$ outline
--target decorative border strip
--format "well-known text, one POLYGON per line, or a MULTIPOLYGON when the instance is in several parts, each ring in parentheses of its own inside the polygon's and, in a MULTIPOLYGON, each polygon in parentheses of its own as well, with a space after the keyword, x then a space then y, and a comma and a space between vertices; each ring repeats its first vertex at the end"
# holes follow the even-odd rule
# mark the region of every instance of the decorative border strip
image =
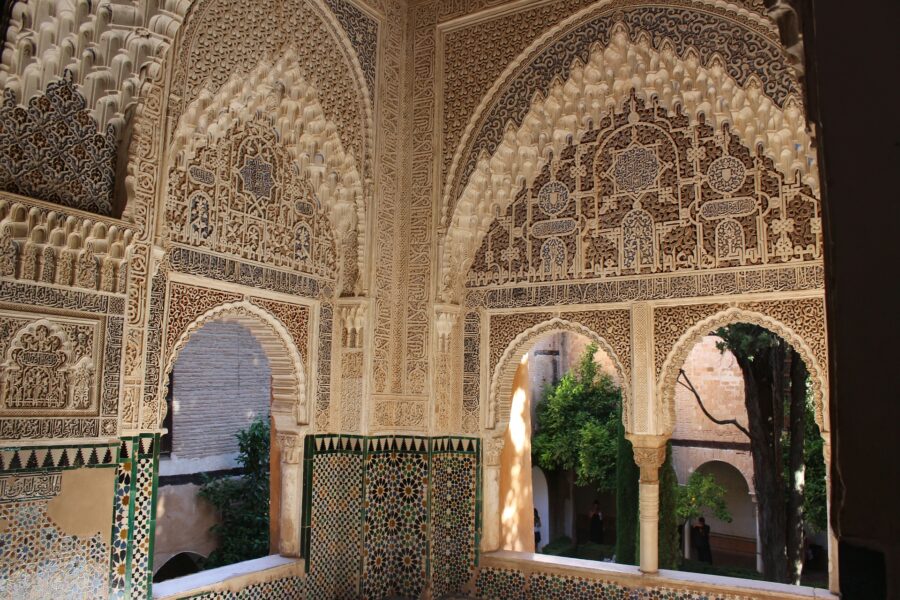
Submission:
POLYGON ((28 283, 2 278, 0 288, 0 300, 10 301, 18 305, 26 305, 44 308, 53 308, 104 315, 108 314, 120 316, 125 313, 125 297, 121 295, 115 295, 102 292, 89 292, 40 284, 36 282, 28 283))
POLYGON ((179 272, 238 284, 254 288, 260 288, 272 291, 312 298, 319 297, 320 293, 325 296, 331 296, 331 284, 291 272, 272 269, 262 265, 252 264, 179 246, 173 246, 169 254, 169 260, 173 269, 179 272))
POLYGON ((511 287, 469 288, 466 299, 466 307, 471 308, 483 307, 489 309, 631 302, 646 300, 685 299, 712 296, 756 293, 824 290, 824 268, 821 263, 805 264, 794 266, 746 270, 700 272, 640 277, 619 277, 612 279, 583 282, 569 282, 546 285, 527 285, 511 287))
POLYGON ((0 503, 15 502, 27 502, 53 498, 61 492, 62 476, 61 471, 50 471, 0 476, 0 503))
POLYGON ((64 446, 44 446, 10 447, 0 448, 0 473, 37 473, 49 470, 56 471, 89 467, 116 467, 120 459, 120 449, 117 441, 107 443, 64 446))
POLYGON ((152 578, 153 541, 155 528, 158 471, 159 433, 122 438, 118 461, 112 522, 110 566, 110 588, 109 599, 114 600, 125 600, 131 598, 149 598, 151 594, 152 578))

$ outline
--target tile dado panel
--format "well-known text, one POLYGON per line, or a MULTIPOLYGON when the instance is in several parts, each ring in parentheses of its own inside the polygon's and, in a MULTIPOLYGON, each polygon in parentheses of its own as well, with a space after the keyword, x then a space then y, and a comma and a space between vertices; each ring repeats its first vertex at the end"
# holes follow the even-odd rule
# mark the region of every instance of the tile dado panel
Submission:
POLYGON ((116 475, 112 532, 112 552, 110 556, 110 574, 109 599, 149 598, 151 593, 153 542, 155 527, 156 499, 158 468, 159 434, 144 434, 134 437, 122 438, 116 475))
POLYGON ((467 438, 428 438, 408 436, 361 437, 357 436, 320 435, 308 438, 305 456, 306 496, 304 522, 304 548, 308 566, 307 589, 308 598, 384 598, 393 596, 418 597, 424 592, 430 576, 436 597, 461 593, 474 573, 478 531, 479 440, 467 438))
POLYGON ((303 554, 307 559, 307 594, 309 599, 350 599, 358 597, 359 592, 363 541, 363 484, 365 441, 361 437, 323 435, 306 438, 306 449, 304 455, 304 505, 303 554))
POLYGON ((36 446, 25 448, 0 448, 0 581, 0 597, 27 600, 49 598, 106 598, 109 583, 110 519, 113 512, 111 493, 118 453, 117 442, 63 447, 36 446))
POLYGON ((435 598, 441 598, 458 593, 466 587, 473 575, 473 565, 477 564, 480 521, 481 483, 479 464, 479 440, 447 437, 432 439, 430 475, 431 495, 429 515, 431 523, 431 552, 430 556, 432 593, 435 598))
POLYGON ((424 588, 428 574, 427 554, 428 548, 429 439, 416 437, 376 437, 367 439, 364 484, 364 524, 363 597, 368 598, 383 598, 398 595, 404 597, 418 597, 424 588))

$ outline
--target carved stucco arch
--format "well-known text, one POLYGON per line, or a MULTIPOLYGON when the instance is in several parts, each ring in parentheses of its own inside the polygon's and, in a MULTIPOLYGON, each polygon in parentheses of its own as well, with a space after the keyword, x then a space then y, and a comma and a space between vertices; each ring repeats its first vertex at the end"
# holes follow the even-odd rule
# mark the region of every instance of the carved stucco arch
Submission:
POLYGON ((508 426, 515 374, 523 357, 533 346, 537 339, 551 333, 564 332, 576 333, 582 335, 598 345, 613 361, 622 388, 623 418, 627 430, 629 430, 634 408, 631 401, 627 371, 623 366, 617 353, 602 335, 579 323, 558 317, 554 317, 520 332, 505 349, 491 375, 485 418, 485 428, 491 431, 490 436, 502 439, 508 426))
POLYGON ((294 49, 290 48, 274 64, 261 62, 247 75, 236 74, 214 94, 203 93, 189 105, 180 118, 168 155, 167 174, 175 167, 186 168, 198 147, 214 144, 235 125, 263 117, 271 124, 281 144, 289 154, 300 173, 309 180, 318 200, 325 206, 337 240, 343 240, 350 234, 356 241, 356 273, 363 272, 366 253, 366 204, 363 181, 356 158, 346 150, 338 134, 338 126, 326 117, 320 102, 319 91, 304 78, 294 49))
POLYGON ((699 321, 682 334, 669 351, 662 365, 656 391, 659 413, 665 433, 670 436, 675 426, 675 405, 676 381, 689 353, 702 338, 719 328, 739 323, 755 324, 765 328, 779 336, 800 354, 809 372, 815 406, 815 420, 824 439, 829 440, 830 423, 827 406, 827 395, 828 391, 826 365, 820 364, 807 341, 789 326, 770 316, 758 312, 732 307, 699 321))
POLYGON ((570 75, 564 82, 558 75, 546 94, 536 93, 521 124, 509 120, 502 138, 491 157, 482 150, 466 182, 461 171, 486 114, 519 72, 528 67, 536 51, 548 44, 558 34, 608 3, 604 1, 572 16, 537 40, 505 70, 474 112, 457 148, 443 189, 441 224, 447 230, 440 243, 442 299, 451 301, 496 210, 503 212, 523 182, 529 186, 551 154, 557 155, 570 140, 575 139, 612 110, 619 110, 633 88, 640 97, 653 101, 671 113, 679 106, 695 123, 702 117, 714 126, 728 125, 747 148, 761 147, 774 162, 777 169, 791 177, 798 171, 804 182, 817 190, 817 169, 809 151, 810 141, 800 100, 789 94, 781 107, 765 94, 762 82, 753 74, 741 86, 727 71, 724 58, 715 54, 705 65, 692 47, 679 56, 674 42, 665 39, 655 47, 648 32, 638 31, 633 42, 625 25, 615 24, 607 47, 593 44, 586 64, 576 58, 570 66, 570 75))
POLYGON ((300 431, 300 426, 308 423, 307 377, 305 363, 290 334, 277 318, 264 309, 246 301, 220 304, 209 310, 190 323, 180 333, 171 350, 165 358, 162 380, 159 390, 158 402, 161 408, 160 424, 165 416, 165 399, 168 389, 168 378, 181 351, 197 331, 210 322, 236 323, 246 328, 261 346, 269 363, 272 378, 271 389, 271 414, 279 432, 300 431))
MULTIPOLYGON (((314 81, 317 75, 323 79, 319 84, 323 104, 331 120, 336 122, 338 131, 349 151, 358 154, 356 158, 365 173, 370 176, 374 138, 373 99, 368 88, 362 66, 348 34, 323 0, 296 0, 293 5, 283 0, 265 0, 245 5, 248 12, 241 15, 249 22, 259 22, 258 12, 266 13, 263 23, 278 17, 295 17, 298 15, 270 14, 277 10, 310 10, 310 15, 319 21, 312 29, 326 32, 325 44, 322 48, 310 47, 299 31, 283 31, 276 28, 269 32, 275 44, 281 44, 270 55, 264 54, 269 50, 256 47, 245 49, 258 60, 230 66, 231 77, 211 84, 207 79, 201 84, 189 88, 186 80, 196 67, 190 59, 198 38, 211 28, 225 36, 233 34, 221 18, 221 3, 231 4, 226 0, 192 0, 167 54, 165 68, 171 72, 169 93, 177 95, 169 106, 169 115, 179 120, 191 104, 205 95, 214 95, 236 75, 245 77, 256 68, 259 62, 273 62, 294 46, 296 53, 308 55, 293 67, 306 69, 305 78, 314 81), (343 98, 321 88, 325 78, 323 74, 334 70, 326 64, 310 64, 308 57, 317 54, 324 57, 328 51, 336 52, 350 79, 338 82, 355 97, 343 98)), ((222 59, 217 52, 216 60, 222 59)))
MULTIPOLYGON (((178 62, 178 53, 185 41, 187 27, 200 6, 210 0, 191 0, 183 2, 171 2, 162 12, 149 16, 150 29, 163 43, 154 48, 154 57, 141 66, 141 76, 134 93, 135 101, 127 152, 119 159, 125 166, 121 173, 124 210, 122 218, 137 225, 139 241, 150 240, 157 226, 155 216, 165 203, 163 181, 165 174, 164 158, 169 150, 163 131, 175 132, 166 126, 166 118, 173 118, 180 123, 183 111, 170 104, 172 74, 178 62)), ((345 165, 352 161, 358 175, 354 176, 345 168, 338 169, 339 177, 327 187, 340 184, 346 196, 354 196, 352 201, 364 207, 372 193, 367 181, 372 177, 375 146, 374 101, 368 88, 360 61, 348 35, 330 9, 320 0, 304 0, 313 9, 323 28, 338 47, 353 80, 345 83, 357 95, 356 99, 334 97, 331 93, 323 100, 323 90, 317 90, 319 105, 348 103, 356 105, 358 120, 357 152, 341 139, 342 153, 329 159, 331 165, 345 165)), ((281 101, 272 106, 270 98, 243 109, 265 114, 273 111, 275 121, 285 118, 285 112, 292 115, 296 108, 286 108, 281 101)), ((205 108, 226 84, 216 90, 203 89, 197 98, 180 98, 186 108, 199 100, 205 108)), ((331 122, 323 134, 330 142, 320 146, 333 155, 332 135, 342 136, 347 128, 331 122)), ((255 74, 257 79, 265 70, 259 61, 252 70, 238 74, 242 82, 255 74)), ((359 219, 360 235, 359 254, 364 257, 365 233, 365 219, 359 219)), ((276 87, 283 87, 281 94, 290 100, 295 92, 276 81, 276 87)), ((269 60, 264 65, 270 67, 277 62, 277 56, 259 58, 269 60)), ((286 44, 280 53, 283 60, 292 44, 286 44)), ((322 136, 323 132, 314 131, 314 135, 322 136)), ((329 179, 323 172, 322 179, 329 179)))
MULTIPOLYGON (((549 29, 537 38, 508 65, 497 78, 472 113, 456 147, 447 177, 442 205, 441 225, 447 226, 455 196, 461 185, 460 165, 475 138, 482 133, 486 113, 496 105, 502 93, 515 83, 548 46, 561 35, 600 16, 631 9, 639 9, 643 1, 619 2, 612 0, 601 0, 578 11, 549 29)), ((692 0, 686 3, 674 4, 670 7, 718 14, 718 19, 729 20, 749 32, 761 34, 768 43, 778 47, 785 64, 794 62, 780 45, 779 32, 771 20, 736 3, 712 0, 692 0)), ((610 67, 618 72, 606 74, 606 83, 612 87, 626 87, 613 92, 626 95, 631 87, 640 88, 649 82, 648 91, 652 93, 658 89, 651 78, 640 82, 639 78, 650 73, 634 71, 633 65, 619 63, 610 67)), ((674 51, 678 44, 658 31, 650 32, 642 28, 635 31, 636 46, 643 45, 653 49, 652 38, 662 38, 657 45, 660 53, 674 51)), ((792 105, 802 113, 801 101, 797 96, 795 74, 789 70, 787 83, 795 89, 783 102, 784 106, 792 105)), ((723 68, 725 59, 716 52, 705 66, 723 68)), ((681 58, 700 61, 698 52, 689 45, 681 58)), ((610 28, 615 34, 629 29, 619 20, 610 28)), ((670 98, 679 99, 678 89, 666 95, 670 98)), ((604 50, 597 42, 591 45, 592 55, 597 49, 604 50)), ((765 116, 760 116, 761 130, 766 130, 765 116)), ((757 86, 762 82, 751 76, 746 83, 753 81, 757 86)), ((805 121, 798 122, 805 134, 805 121)), ((725 89, 725 94, 732 94, 737 90, 725 89)), ((551 95, 537 92, 537 98, 551 95)), ((557 75, 554 87, 562 82, 557 75)), ((610 35, 610 46, 613 46, 614 35, 610 35)), ((699 81, 701 87, 696 89, 703 91, 704 82, 699 81)), ((676 73, 673 82, 680 79, 676 73)), ((697 104, 689 101, 685 106, 697 104)), ((653 5, 661 8, 665 4, 653 5)))

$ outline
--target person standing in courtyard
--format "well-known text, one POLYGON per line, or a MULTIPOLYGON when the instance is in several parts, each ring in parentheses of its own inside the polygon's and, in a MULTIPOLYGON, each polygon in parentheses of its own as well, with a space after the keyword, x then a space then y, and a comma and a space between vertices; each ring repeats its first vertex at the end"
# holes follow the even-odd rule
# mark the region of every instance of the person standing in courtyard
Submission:
POLYGON ((693 527, 693 540, 697 555, 697 559, 702 562, 712 564, 711 548, 710 543, 710 526, 706 524, 704 517, 700 517, 698 524, 693 527))
POLYGON ((603 543, 603 516, 600 510, 599 501, 595 500, 592 509, 590 516, 590 540, 592 543, 601 544, 603 543))

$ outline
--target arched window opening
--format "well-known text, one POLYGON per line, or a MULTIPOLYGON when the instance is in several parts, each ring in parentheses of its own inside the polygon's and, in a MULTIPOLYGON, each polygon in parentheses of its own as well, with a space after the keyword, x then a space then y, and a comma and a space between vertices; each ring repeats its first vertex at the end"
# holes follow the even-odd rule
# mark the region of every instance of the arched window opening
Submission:
POLYGON ((206 557, 193 552, 182 552, 173 556, 155 568, 153 582, 156 583, 196 573, 200 570, 206 557))
POLYGON ((621 414, 622 398, 620 375, 613 358, 586 336, 572 331, 552 331, 537 338, 515 367, 508 424, 500 457, 500 549, 597 560, 612 560, 616 552, 617 535, 617 436, 621 436, 630 457, 631 447, 624 439, 621 414))
MULTIPOLYGON (((176 358, 172 370, 168 419, 171 427, 178 427, 178 436, 171 435, 171 452, 161 458, 154 552, 154 564, 162 565, 187 552, 194 556, 195 571, 255 558, 277 551, 277 536, 265 528, 237 545, 228 536, 236 521, 257 516, 271 523, 270 528, 277 528, 277 518, 270 519, 270 498, 278 499, 278 493, 271 494, 268 453, 271 449, 269 419, 272 375, 265 349, 249 330, 240 323, 224 320, 211 320, 195 331, 176 358), (217 510, 215 505, 227 501, 227 496, 241 493, 252 495, 253 503, 239 511, 217 510), (253 457, 256 451, 266 452, 264 457, 253 457)), ((157 572, 156 582, 188 574, 183 560, 165 571, 157 572)))
MULTIPOLYGON (((816 423, 816 409, 809 368, 799 350, 764 326, 746 323, 730 323, 699 339, 688 354, 676 380, 674 429, 671 439, 671 462, 678 479, 676 521, 680 534, 677 545, 672 544, 672 529, 660 515, 660 567, 818 587, 828 587, 828 521, 823 440, 816 423)), ((660 496, 665 494, 662 473, 660 496)))

